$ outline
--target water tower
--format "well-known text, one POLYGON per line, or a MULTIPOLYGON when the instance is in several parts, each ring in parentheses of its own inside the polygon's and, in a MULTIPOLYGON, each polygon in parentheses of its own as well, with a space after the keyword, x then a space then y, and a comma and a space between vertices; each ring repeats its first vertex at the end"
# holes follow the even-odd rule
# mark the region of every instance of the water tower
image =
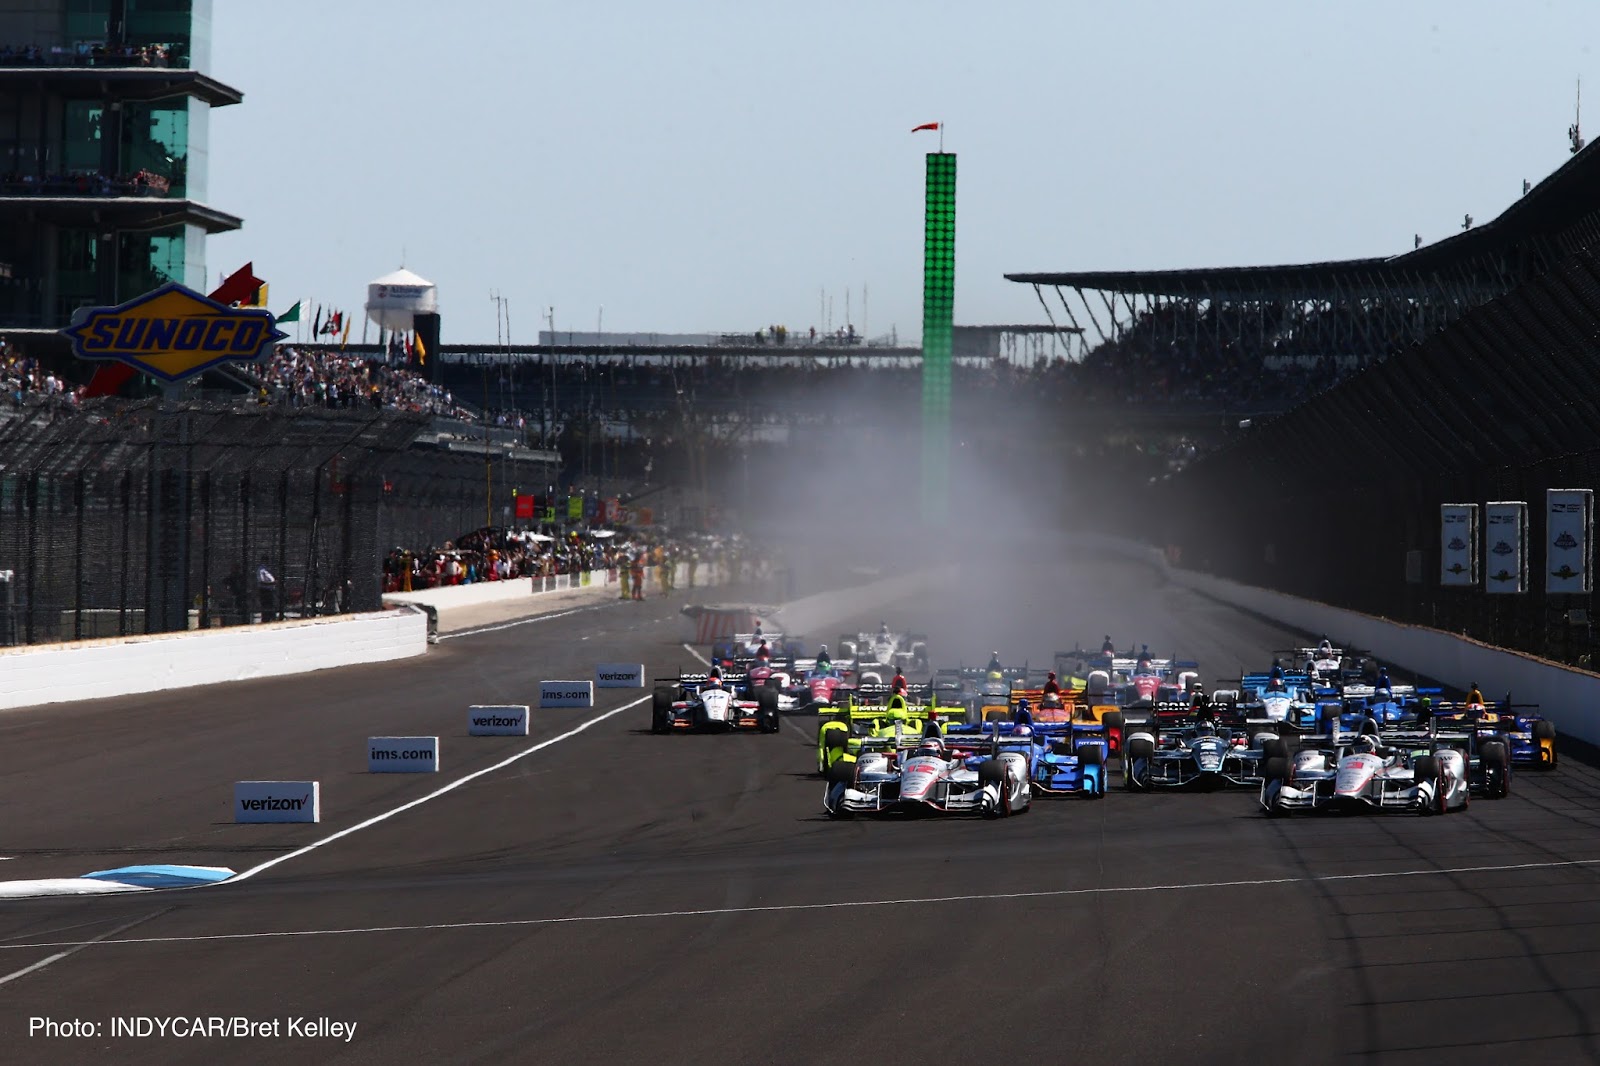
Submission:
POLYGON ((434 283, 408 270, 402 268, 369 283, 365 310, 369 318, 383 330, 400 333, 409 333, 415 329, 415 317, 420 314, 437 314, 437 290, 434 283))

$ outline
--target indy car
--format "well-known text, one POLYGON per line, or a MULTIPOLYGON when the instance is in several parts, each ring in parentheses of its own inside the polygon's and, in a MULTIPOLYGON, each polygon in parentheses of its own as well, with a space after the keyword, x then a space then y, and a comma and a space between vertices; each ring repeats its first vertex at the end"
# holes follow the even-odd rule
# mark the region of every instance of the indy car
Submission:
POLYGON ((930 723, 942 726, 963 720, 965 708, 941 703, 933 686, 910 685, 905 695, 894 693, 886 686, 864 685, 852 688, 841 687, 835 690, 832 706, 815 708, 819 716, 817 768, 819 773, 825 773, 836 761, 859 756, 863 740, 888 736, 920 736, 930 723))
POLYGON ((716 662, 755 657, 764 640, 771 656, 793 658, 805 655, 803 643, 799 638, 779 632, 768 633, 758 630, 750 633, 735 633, 731 639, 718 642, 712 645, 711 658, 716 662))
POLYGON ((926 735, 907 748, 896 738, 874 738, 863 741, 860 755, 854 760, 839 760, 829 768, 823 808, 831 818, 845 818, 857 814, 970 813, 995 818, 1028 810, 1031 800, 1027 755, 996 744, 992 738, 975 738, 971 745, 958 738, 941 737, 937 725, 929 724, 926 735))
POLYGON ((1161 788, 1217 789, 1232 786, 1253 787, 1262 782, 1262 766, 1274 754, 1286 755, 1288 748, 1267 720, 1243 718, 1237 703, 1223 698, 1203 710, 1169 707, 1144 720, 1131 720, 1124 726, 1123 757, 1124 784, 1128 791, 1146 792, 1161 788))
POLYGON ((1334 684, 1359 678, 1365 673, 1368 653, 1335 646, 1329 641, 1324 639, 1315 646, 1288 649, 1277 653, 1302 668, 1314 681, 1334 684))
POLYGON ((656 734, 693 731, 712 732, 755 731, 765 733, 777 733, 780 727, 777 689, 768 687, 753 688, 745 675, 716 676, 712 674, 687 674, 676 678, 656 680, 652 700, 652 732, 656 734))
POLYGON ((945 732, 952 743, 974 738, 991 737, 996 751, 1016 751, 1028 758, 1028 779, 1036 795, 1057 795, 1076 794, 1097 798, 1105 795, 1107 784, 1105 768, 1108 752, 1107 736, 1098 723, 1036 719, 1025 702, 1018 705, 1012 721, 950 726, 945 732))
POLYGON ((854 659, 863 664, 878 664, 890 667, 908 667, 925 671, 929 665, 926 634, 894 633, 884 625, 875 633, 862 632, 840 634, 837 653, 841 658, 854 659))
POLYGON ((1301 738, 1311 743, 1290 757, 1277 749, 1263 762, 1260 804, 1269 816, 1300 810, 1374 810, 1397 813, 1433 814, 1467 809, 1476 778, 1478 790, 1492 796, 1504 796, 1509 788, 1509 759, 1503 743, 1475 746, 1472 733, 1380 733, 1376 722, 1369 718, 1357 735, 1338 730, 1323 736, 1301 738))
POLYGON ((1085 677, 1087 692, 1093 697, 1109 694, 1116 703, 1124 707, 1174 701, 1183 698, 1198 679, 1198 665, 1195 661, 1151 657, 1142 653, 1134 658, 1116 657, 1092 667, 1085 677))
POLYGON ((1556 744, 1557 732, 1554 723, 1538 714, 1539 704, 1512 704, 1508 698, 1496 704, 1470 703, 1442 703, 1435 708, 1433 718, 1441 729, 1449 728, 1470 730, 1481 740, 1499 739, 1506 743, 1513 766, 1544 771, 1555 769, 1558 763, 1556 744))

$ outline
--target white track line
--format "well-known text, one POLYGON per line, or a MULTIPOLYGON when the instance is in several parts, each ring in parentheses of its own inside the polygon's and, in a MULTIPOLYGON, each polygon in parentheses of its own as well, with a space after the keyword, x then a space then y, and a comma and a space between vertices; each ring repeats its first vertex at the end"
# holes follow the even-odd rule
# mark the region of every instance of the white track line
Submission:
POLYGON ((463 630, 439 635, 437 639, 441 641, 494 632, 566 617, 595 610, 609 604, 601 603, 535 616, 504 623, 463 630))
POLYGON ((562 734, 539 742, 492 765, 466 775, 425 795, 290 852, 252 867, 218 884, 226 885, 238 883, 279 864, 306 854, 328 844, 386 820, 454 790, 472 781, 510 765, 536 752, 577 735, 597 724, 650 700, 652 696, 644 696, 588 720, 562 734))
MULTIPOLYGON (((40 947, 68 947, 68 950, 62 951, 4 976, 0 978, 0 986, 43 969, 84 949, 95 944, 104 942, 116 934, 146 922, 173 909, 165 908, 123 924, 93 939, 72 945, 48 944, 34 945, 40 947)), ((13 945, 13 947, 21 947, 25 945, 13 945)))
POLYGON ((1227 889, 1415 877, 1436 877, 1475 873, 1510 872, 1600 866, 1600 858, 1503 865, 1477 866, 1198 883, 1068 889, 874 900, 678 910, 490 921, 214 934, 203 935, 90 940, 49 943, 0 944, 0 951, 45 948, 81 948, 91 946, 191 943, 383 933, 497 929, 671 918, 690 918, 923 905, 1227 889))

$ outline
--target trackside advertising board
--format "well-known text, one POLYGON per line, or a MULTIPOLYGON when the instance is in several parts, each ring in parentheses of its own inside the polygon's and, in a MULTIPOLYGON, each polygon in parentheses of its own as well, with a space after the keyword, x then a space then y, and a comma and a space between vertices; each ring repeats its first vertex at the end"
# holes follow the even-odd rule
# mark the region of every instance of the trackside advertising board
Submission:
POLYGON ((368 757, 368 771, 372 773, 428 773, 437 772, 439 768, 439 737, 370 737, 367 743, 368 757))
POLYGON ((1548 489, 1547 494, 1546 574, 1546 593, 1585 594, 1593 592, 1593 489, 1548 489))
POLYGON ((320 822, 320 783, 316 781, 241 781, 235 783, 234 794, 235 822, 242 823, 320 822))
POLYGON ((1441 504, 1441 565, 1440 582, 1441 586, 1472 587, 1477 585, 1479 580, 1478 551, 1478 504, 1441 504))
POLYGON ((490 736, 529 735, 529 705, 475 705, 469 708, 469 736, 490 736))
POLYGON ((540 692, 540 708, 585 708, 594 706, 594 681, 568 681, 556 680, 542 682, 540 692))
POLYGON ((625 664, 603 663, 596 666, 595 686, 601 688, 644 688, 644 673, 642 664, 625 664))
POLYGON ((1515 594, 1527 592, 1527 503, 1503 501, 1485 503, 1485 560, 1484 567, 1485 589, 1486 593, 1515 594))

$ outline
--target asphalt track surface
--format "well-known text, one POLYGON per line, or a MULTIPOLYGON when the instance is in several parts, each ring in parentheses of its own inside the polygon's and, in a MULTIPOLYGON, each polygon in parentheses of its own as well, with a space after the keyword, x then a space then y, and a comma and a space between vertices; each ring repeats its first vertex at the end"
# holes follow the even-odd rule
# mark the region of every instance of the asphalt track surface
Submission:
MULTIPOLYGON (((192 891, 0 903, 0 1060, 7 1062, 694 1063, 1102 1061, 1111 1062, 1600 1062, 1600 773, 1568 757, 1553 775, 1518 774, 1511 798, 1443 817, 1260 817, 1249 793, 1130 795, 1116 788, 1102 801, 1043 801, 1011 820, 827 821, 814 767, 813 718, 792 717, 777 736, 649 736, 647 704, 622 712, 396 816, 292 858, 293 851, 639 699, 638 690, 604 694, 597 710, 537 711, 530 738, 465 737, 468 703, 527 702, 539 677, 585 675, 595 661, 641 659, 657 674, 688 665, 672 603, 620 604, 446 641, 418 661, 0 715, 0 877, 58 876, 141 860, 271 867, 239 883, 192 891), (228 821, 231 781, 282 775, 323 780, 321 826, 237 826, 228 821), (365 774, 365 736, 437 732, 446 770, 435 777, 365 774), (111 1037, 113 1020, 214 1017, 280 1022, 276 1038, 111 1037), (353 1039, 284 1036, 293 1016, 355 1022, 353 1039), (29 1036, 33 1018, 100 1026, 95 1037, 29 1036)), ((958 587, 938 587, 839 623, 901 623, 928 631, 934 659, 1046 658, 1058 647, 1112 635, 1201 660, 1207 680, 1259 663, 1296 636, 1175 587, 1137 565, 1096 560, 1058 568, 967 567, 958 587)))

